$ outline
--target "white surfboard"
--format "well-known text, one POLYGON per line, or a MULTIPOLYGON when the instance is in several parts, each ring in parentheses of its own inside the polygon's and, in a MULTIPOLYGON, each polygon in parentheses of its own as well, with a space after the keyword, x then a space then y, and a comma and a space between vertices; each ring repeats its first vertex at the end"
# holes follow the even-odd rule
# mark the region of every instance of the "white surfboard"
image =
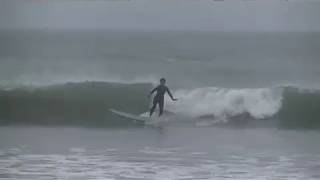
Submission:
POLYGON ((108 110, 115 114, 122 117, 135 121, 139 122, 144 123, 150 120, 150 118, 149 117, 145 117, 133 114, 120 111, 119 111, 115 109, 110 109, 108 110))

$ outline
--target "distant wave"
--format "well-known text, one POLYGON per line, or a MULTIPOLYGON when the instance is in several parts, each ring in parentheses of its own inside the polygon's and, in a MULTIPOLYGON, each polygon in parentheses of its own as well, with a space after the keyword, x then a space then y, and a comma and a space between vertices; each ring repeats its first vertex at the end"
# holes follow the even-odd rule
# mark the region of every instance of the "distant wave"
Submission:
MULTIPOLYGON (((42 87, 26 88, 18 88, 0 91, 0 122, 4 125, 12 124, 37 125, 91 125, 96 126, 131 125, 129 122, 114 115, 108 111, 109 107, 132 113, 139 114, 148 111, 150 101, 146 96, 152 87, 152 84, 146 83, 127 84, 102 82, 76 82, 42 87)), ((222 124, 243 124, 255 122, 274 122, 276 126, 295 128, 320 128, 320 90, 308 90, 290 86, 278 87, 250 89, 231 89, 215 87, 208 87, 192 89, 182 89, 174 91, 174 95, 179 98, 179 101, 173 102, 167 99, 166 104, 166 109, 176 116, 181 118, 192 119, 197 122, 209 122, 204 125, 212 125, 210 122, 222 124)))

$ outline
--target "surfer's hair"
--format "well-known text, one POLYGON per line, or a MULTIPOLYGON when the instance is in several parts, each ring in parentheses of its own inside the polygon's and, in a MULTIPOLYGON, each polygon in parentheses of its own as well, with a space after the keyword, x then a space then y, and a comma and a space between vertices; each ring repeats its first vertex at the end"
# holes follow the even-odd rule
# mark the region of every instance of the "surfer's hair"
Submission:
POLYGON ((161 78, 160 81, 161 83, 162 81, 166 82, 166 79, 165 78, 161 78))

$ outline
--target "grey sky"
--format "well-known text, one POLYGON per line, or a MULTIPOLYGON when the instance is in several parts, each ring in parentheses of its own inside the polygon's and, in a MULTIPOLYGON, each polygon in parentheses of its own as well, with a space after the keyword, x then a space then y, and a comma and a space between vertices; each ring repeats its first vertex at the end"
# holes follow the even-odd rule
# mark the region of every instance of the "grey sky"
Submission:
POLYGON ((80 0, 82 1, 71 0, 65 1, 59 0, 0 0, 0 28, 5 29, 94 29, 129 29, 152 30, 202 30, 225 31, 253 31, 257 30, 270 31, 320 31, 320 2, 305 0, 292 0, 288 2, 284 0, 232 0, 220 2, 209 0, 132 0, 128 1, 124 0, 80 0))

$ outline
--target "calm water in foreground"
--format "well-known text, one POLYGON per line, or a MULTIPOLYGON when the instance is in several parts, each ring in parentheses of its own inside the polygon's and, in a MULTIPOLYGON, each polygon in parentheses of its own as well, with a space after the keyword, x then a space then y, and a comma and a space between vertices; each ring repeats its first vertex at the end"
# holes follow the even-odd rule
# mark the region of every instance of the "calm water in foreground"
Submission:
POLYGON ((319 142, 320 132, 299 130, 286 130, 267 128, 245 129, 237 129, 202 127, 171 127, 153 128, 149 127, 127 128, 75 128, 15 127, 1 127, 0 132, 0 179, 34 180, 59 179, 63 180, 114 179, 126 180, 131 179, 147 180, 154 179, 164 180, 183 179, 271 179, 279 180, 284 179, 320 179, 320 146, 319 142))

